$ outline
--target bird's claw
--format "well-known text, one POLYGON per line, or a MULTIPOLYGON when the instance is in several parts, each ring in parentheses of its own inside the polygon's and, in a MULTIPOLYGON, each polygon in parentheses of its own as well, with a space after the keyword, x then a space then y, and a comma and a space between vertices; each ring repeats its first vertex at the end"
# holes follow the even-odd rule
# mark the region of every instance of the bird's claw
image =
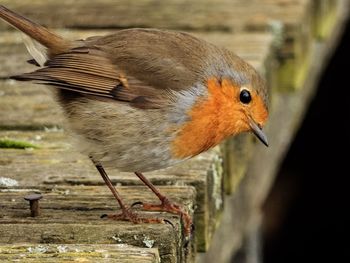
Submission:
POLYGON ((134 202, 131 206, 132 207, 139 205, 143 206, 143 202, 141 201, 136 201, 138 202, 134 202))
POLYGON ((185 243, 189 243, 193 235, 194 227, 192 220, 189 214, 182 209, 179 205, 170 201, 166 198, 159 204, 151 204, 140 201, 135 202, 131 205, 129 209, 124 210, 122 213, 109 215, 105 214, 101 215, 101 218, 107 218, 115 220, 128 221, 135 223, 166 223, 170 224, 174 228, 175 228, 174 224, 170 221, 166 219, 156 218, 140 217, 130 209, 141 204, 142 210, 149 211, 166 212, 179 215, 182 221, 184 232, 185 243))
POLYGON ((136 224, 143 223, 164 223, 165 221, 164 219, 155 217, 142 217, 138 215, 139 214, 133 212, 129 209, 128 209, 118 214, 104 214, 99 218, 106 218, 114 220, 124 221, 128 221, 136 224))
POLYGON ((133 203, 131 207, 138 205, 142 205, 142 210, 149 211, 167 212, 169 213, 176 214, 180 216, 183 223, 184 230, 186 238, 190 238, 192 236, 193 230, 194 229, 192 220, 189 214, 182 209, 180 205, 177 204, 170 201, 170 200, 166 198, 159 204, 154 204, 144 203, 140 201, 136 202, 133 203))

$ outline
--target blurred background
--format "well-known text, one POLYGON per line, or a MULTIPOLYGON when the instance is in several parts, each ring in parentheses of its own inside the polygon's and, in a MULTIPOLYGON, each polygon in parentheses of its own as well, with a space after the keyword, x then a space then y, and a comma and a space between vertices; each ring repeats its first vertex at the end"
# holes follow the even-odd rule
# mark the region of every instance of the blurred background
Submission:
POLYGON ((348 180, 349 174, 350 126, 348 122, 350 118, 350 90, 349 81, 350 59, 349 53, 350 41, 349 22, 347 28, 335 52, 320 79, 316 95, 312 102, 304 120, 284 160, 264 206, 263 240, 264 238, 263 258, 265 263, 286 262, 350 262, 348 234, 350 230, 349 204, 350 194, 348 180))

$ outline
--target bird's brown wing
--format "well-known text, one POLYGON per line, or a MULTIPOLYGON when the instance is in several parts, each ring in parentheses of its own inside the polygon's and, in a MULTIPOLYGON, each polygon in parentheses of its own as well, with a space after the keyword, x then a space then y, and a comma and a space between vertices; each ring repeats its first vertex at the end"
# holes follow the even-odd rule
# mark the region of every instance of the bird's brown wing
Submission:
POLYGON ((223 64, 221 51, 214 46, 187 33, 172 31, 152 29, 143 29, 136 28, 122 30, 110 35, 85 40, 87 45, 93 45, 98 47, 109 55, 112 63, 125 70, 126 74, 130 75, 159 90, 166 88, 175 91, 183 91, 192 87, 199 82, 204 81, 206 77, 211 77, 216 74, 215 69, 223 64))
POLYGON ((96 47, 83 47, 70 50, 69 52, 58 55, 48 61, 44 67, 33 72, 11 77, 17 80, 35 80, 42 84, 50 85, 82 94, 130 103, 134 107, 150 109, 151 108, 158 108, 166 105, 169 94, 166 90, 159 90, 133 77, 129 74, 125 77, 125 73, 110 61, 107 54, 96 47))
POLYGON ((211 44, 185 33, 151 29, 129 29, 119 31, 110 35, 99 37, 92 37, 76 43, 77 48, 71 49, 65 53, 54 56, 46 63, 45 67, 34 72, 13 77, 19 80, 36 80, 42 83, 56 86, 60 88, 84 94, 127 102, 136 107, 143 108, 158 108, 166 106, 174 102, 173 94, 189 89, 212 75, 216 75, 223 63, 222 52, 211 44))

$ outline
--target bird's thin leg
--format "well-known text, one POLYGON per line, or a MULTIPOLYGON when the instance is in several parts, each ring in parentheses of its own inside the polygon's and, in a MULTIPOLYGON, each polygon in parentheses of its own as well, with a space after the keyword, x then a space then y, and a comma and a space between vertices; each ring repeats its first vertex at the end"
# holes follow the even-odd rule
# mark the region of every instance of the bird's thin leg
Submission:
POLYGON ((178 204, 172 202, 155 187, 143 174, 139 172, 135 172, 135 173, 138 177, 145 185, 151 189, 154 194, 158 197, 161 202, 159 205, 143 203, 144 202, 138 202, 134 204, 141 204, 144 210, 153 211, 162 211, 180 215, 183 221, 184 227, 184 228, 186 235, 190 235, 192 227, 192 220, 189 214, 182 209, 178 204))
POLYGON ((120 207, 121 208, 123 212, 127 211, 125 204, 124 204, 120 195, 116 189, 113 185, 110 179, 105 171, 103 167, 100 163, 95 161, 91 156, 90 158, 99 172, 105 183, 108 187, 118 202, 120 207))
POLYGON ((157 218, 143 218, 132 212, 124 203, 120 195, 112 183, 110 179, 105 171, 103 167, 100 163, 95 161, 91 156, 90 158, 99 172, 105 183, 108 187, 118 202, 119 205, 122 210, 122 214, 104 215, 101 217, 106 217, 111 218, 117 220, 130 221, 134 223, 162 223, 164 220, 157 218))
POLYGON ((157 195, 157 196, 162 203, 166 201, 167 199, 167 197, 165 195, 161 194, 159 190, 146 178, 143 174, 139 172, 135 172, 135 173, 138 177, 146 186, 150 188, 155 195, 157 195))

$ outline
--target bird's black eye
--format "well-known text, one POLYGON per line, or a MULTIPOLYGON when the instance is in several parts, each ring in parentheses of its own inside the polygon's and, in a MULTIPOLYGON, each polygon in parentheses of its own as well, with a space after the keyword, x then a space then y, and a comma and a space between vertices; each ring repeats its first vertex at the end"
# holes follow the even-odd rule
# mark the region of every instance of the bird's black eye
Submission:
POLYGON ((240 93, 240 101, 245 104, 248 104, 251 100, 251 95, 249 91, 245 89, 243 89, 240 93))

